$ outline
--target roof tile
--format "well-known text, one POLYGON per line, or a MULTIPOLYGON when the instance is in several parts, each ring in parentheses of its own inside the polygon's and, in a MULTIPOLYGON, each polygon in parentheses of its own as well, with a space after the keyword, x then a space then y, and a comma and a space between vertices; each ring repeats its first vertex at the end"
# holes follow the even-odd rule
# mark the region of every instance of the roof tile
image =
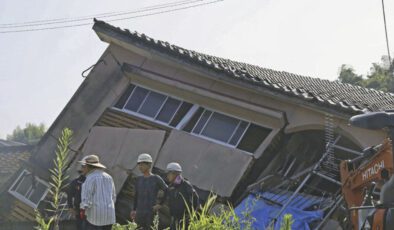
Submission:
POLYGON ((286 95, 300 98, 310 103, 314 103, 320 106, 328 107, 350 113, 358 113, 361 111, 376 111, 394 109, 394 94, 384 92, 373 89, 369 89, 342 83, 315 78, 264 68, 258 66, 217 57, 182 48, 168 43, 150 38, 144 34, 139 34, 136 32, 131 33, 127 30, 123 30, 101 21, 95 20, 94 30, 98 28, 117 33, 133 44, 148 49, 156 49, 158 51, 182 60, 191 64, 206 68, 234 79, 254 85, 286 95), (292 93, 289 93, 290 89, 292 93))

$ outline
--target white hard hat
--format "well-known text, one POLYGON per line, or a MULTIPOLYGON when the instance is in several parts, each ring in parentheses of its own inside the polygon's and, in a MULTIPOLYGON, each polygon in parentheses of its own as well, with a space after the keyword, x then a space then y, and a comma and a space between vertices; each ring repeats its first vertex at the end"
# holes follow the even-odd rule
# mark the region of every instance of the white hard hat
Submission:
POLYGON ((143 163, 141 162, 151 163, 153 162, 152 158, 149 154, 145 153, 143 153, 139 155, 137 161, 137 163, 143 163))
POLYGON ((172 162, 168 164, 166 170, 169 171, 178 172, 182 172, 182 168, 180 164, 175 162, 172 162))

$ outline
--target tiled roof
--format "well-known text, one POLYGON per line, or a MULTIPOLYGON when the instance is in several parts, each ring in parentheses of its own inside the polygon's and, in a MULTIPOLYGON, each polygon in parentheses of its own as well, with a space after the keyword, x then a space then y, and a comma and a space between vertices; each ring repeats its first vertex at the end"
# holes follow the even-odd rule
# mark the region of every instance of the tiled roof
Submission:
POLYGON ((21 146, 16 146, 0 147, 0 174, 12 174, 16 172, 19 168, 20 166, 21 160, 26 160, 30 157, 33 146, 25 145, 21 146))
POLYGON ((136 32, 132 32, 115 27, 102 21, 95 20, 93 28, 96 31, 105 32, 110 36, 115 36, 123 40, 139 47, 163 53, 169 56, 212 71, 240 81, 291 97, 295 97, 310 103, 327 108, 338 110, 351 114, 369 111, 376 111, 394 109, 394 94, 342 83, 299 75, 286 72, 273 70, 253 65, 204 54, 190 50, 162 41, 151 38, 143 34, 136 32))
POLYGON ((25 144, 18 142, 6 140, 0 139, 0 147, 15 146, 25 145, 25 144))

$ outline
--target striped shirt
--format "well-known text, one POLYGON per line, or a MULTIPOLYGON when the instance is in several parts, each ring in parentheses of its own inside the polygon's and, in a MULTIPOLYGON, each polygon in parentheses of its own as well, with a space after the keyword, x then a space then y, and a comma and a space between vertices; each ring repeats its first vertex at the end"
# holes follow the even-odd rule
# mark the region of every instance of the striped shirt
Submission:
POLYGON ((96 169, 87 174, 85 182, 82 185, 81 203, 80 205, 81 209, 85 209, 85 214, 87 218, 87 221, 93 225, 98 226, 110 225, 116 223, 115 216, 115 203, 116 195, 115 188, 113 180, 111 176, 105 172, 99 169, 96 169))

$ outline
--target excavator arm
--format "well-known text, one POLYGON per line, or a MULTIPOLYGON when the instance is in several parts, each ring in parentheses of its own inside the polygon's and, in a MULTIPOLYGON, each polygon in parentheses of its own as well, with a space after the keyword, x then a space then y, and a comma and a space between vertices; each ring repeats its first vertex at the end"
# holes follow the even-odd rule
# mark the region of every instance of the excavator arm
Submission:
POLYGON ((393 171, 393 160, 391 142, 390 140, 386 139, 379 149, 372 157, 368 159, 368 156, 363 159, 359 159, 365 161, 358 167, 356 167, 358 161, 342 161, 340 165, 341 178, 342 182, 342 192, 347 203, 349 207, 360 206, 362 205, 363 198, 363 194, 365 189, 370 187, 373 182, 377 182, 382 180, 381 175, 381 170, 384 169, 388 170, 390 176, 393 171))

